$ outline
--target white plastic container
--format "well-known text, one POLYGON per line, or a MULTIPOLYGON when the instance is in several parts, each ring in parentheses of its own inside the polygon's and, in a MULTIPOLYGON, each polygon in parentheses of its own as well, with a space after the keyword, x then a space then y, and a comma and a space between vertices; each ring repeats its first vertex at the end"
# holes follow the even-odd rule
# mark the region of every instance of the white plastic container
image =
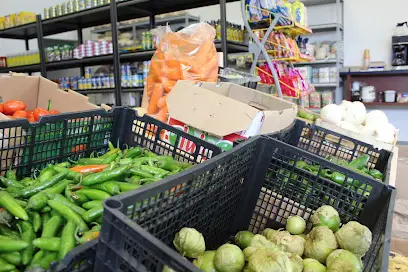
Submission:
POLYGON ((394 103, 396 99, 396 91, 392 90, 388 90, 384 92, 385 94, 385 102, 390 103, 394 103))

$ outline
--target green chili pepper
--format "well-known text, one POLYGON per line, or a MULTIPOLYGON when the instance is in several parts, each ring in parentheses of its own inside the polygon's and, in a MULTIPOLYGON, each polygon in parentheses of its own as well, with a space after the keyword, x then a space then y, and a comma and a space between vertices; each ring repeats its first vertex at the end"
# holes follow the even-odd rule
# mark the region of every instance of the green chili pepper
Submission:
POLYGON ((123 165, 125 166, 120 166, 114 169, 110 170, 92 174, 83 178, 82 184, 86 186, 90 186, 93 185, 114 179, 126 173, 128 169, 128 165, 123 165))
POLYGON ((30 264, 27 268, 28 269, 34 267, 39 266, 39 261, 43 258, 45 253, 47 253, 43 250, 38 251, 35 255, 34 255, 30 264))
POLYGON ((84 188, 84 189, 79 190, 78 193, 83 194, 88 198, 92 200, 103 200, 111 197, 111 195, 101 190, 84 188))
POLYGON ((149 158, 147 157, 140 157, 142 158, 137 158, 133 160, 133 164, 132 165, 133 167, 137 167, 143 165, 148 164, 149 158))
POLYGON ((23 186, 24 184, 24 187, 27 187, 37 183, 38 181, 39 180, 34 180, 28 177, 27 178, 23 178, 20 182, 23 186))
POLYGON ((149 173, 155 176, 163 176, 168 174, 169 172, 169 171, 155 167, 150 166, 146 165, 142 165, 141 164, 140 169, 149 173))
POLYGON ((12 180, 17 181, 17 178, 16 174, 13 170, 9 169, 6 173, 5 176, 7 179, 11 179, 12 180))
POLYGON ((115 148, 113 149, 98 157, 98 158, 103 160, 113 155, 116 155, 119 151, 119 149, 115 148))
POLYGON ((47 194, 60 194, 64 191, 66 187, 74 182, 73 180, 65 179, 64 179, 53 186, 44 190, 47 194))
POLYGON ((76 226, 74 222, 75 221, 68 221, 66 225, 64 227, 61 236, 61 247, 59 248, 58 255, 58 260, 62 260, 66 255, 68 252, 72 250, 75 246, 75 236, 76 226))
MULTIPOLYGON (((139 176, 143 178, 152 178, 153 176, 152 174, 146 171, 142 170, 139 168, 130 168, 128 172, 133 175, 135 175, 139 176)), ((139 167, 141 167, 140 165, 139 167)))
POLYGON ((19 197, 19 196, 21 192, 22 188, 12 187, 14 186, 10 186, 6 188, 6 190, 9 194, 10 193, 11 196, 15 197, 19 197))
POLYGON ((96 165, 103 164, 101 163, 105 160, 101 158, 82 158, 77 161, 78 166, 79 165, 96 165))
POLYGON ((62 180, 67 176, 69 170, 65 169, 67 171, 60 173, 59 173, 54 176, 45 182, 41 182, 41 183, 30 186, 22 190, 20 195, 25 198, 29 197, 39 192, 52 186, 56 184, 62 180))
POLYGON ((118 154, 115 154, 111 155, 107 157, 104 159, 103 160, 101 164, 109 164, 113 162, 118 158, 118 154))
POLYGON ((375 169, 371 169, 369 172, 369 175, 375 178, 376 179, 380 180, 382 181, 384 177, 384 176, 379 170, 375 169))
POLYGON ((124 158, 126 159, 121 159, 119 162, 120 165, 128 165, 133 163, 133 160, 129 158, 124 158))
POLYGON ((80 204, 81 206, 84 202, 85 203, 89 201, 88 197, 84 194, 83 194, 78 191, 72 193, 71 198, 74 200, 75 204, 80 204))
POLYGON ((47 206, 40 210, 41 213, 49 213, 51 210, 51 208, 47 206))
POLYGON ((38 265, 44 269, 46 269, 47 270, 50 266, 52 262, 57 260, 57 252, 50 252, 46 254, 45 253, 44 257, 43 257, 38 261, 38 265))
MULTIPOLYGON (((323 169, 322 171, 321 169, 320 176, 331 180, 332 180, 333 176, 333 171, 329 169, 323 169)), ((343 181, 344 183, 344 180, 343 181)))
POLYGON ((30 221, 34 230, 34 232, 38 232, 41 227, 42 223, 41 217, 38 212, 31 212, 29 213, 30 221))
POLYGON ((20 239, 20 236, 18 232, 14 230, 13 230, 8 227, 4 225, 0 225, 0 233, 6 236, 11 238, 12 239, 16 239, 16 240, 20 239))
POLYGON ((28 243, 22 240, 4 239, 0 239, 0 252, 13 252, 20 251, 28 247, 29 245, 28 243))
POLYGON ((39 183, 43 183, 47 181, 53 177, 55 173, 53 169, 49 167, 44 169, 41 172, 40 176, 38 177, 38 181, 39 183))
POLYGON ((116 195, 120 193, 120 188, 115 182, 111 182, 107 181, 106 182, 97 184, 90 186, 90 188, 95 189, 101 190, 106 192, 110 194, 111 195, 116 195))
POLYGON ((48 238, 38 238, 33 240, 32 242, 35 247, 45 250, 52 251, 59 251, 61 244, 61 238, 55 237, 50 237, 48 238))
POLYGON ((5 259, 1 258, 0 259, 0 271, 2 272, 13 271, 11 270, 15 269, 15 265, 8 263, 5 259))
POLYGON ((158 157, 158 155, 154 153, 149 150, 145 150, 144 153, 146 157, 158 157))
POLYGON ((125 156, 125 158, 130 158, 132 159, 142 154, 143 150, 139 147, 134 147, 132 148, 127 150, 125 156))
POLYGON ((71 167, 71 163, 67 162, 63 162, 61 163, 60 163, 54 166, 60 167, 69 168, 71 167))
POLYGON ((24 188, 24 185, 15 180, 0 176, 0 180, 3 184, 4 186, 9 187, 22 188, 24 188))
POLYGON ((47 202, 50 207, 60 213, 67 221, 72 220, 74 221, 81 231, 89 230, 88 229, 88 227, 79 214, 78 214, 69 207, 66 205, 60 202, 54 200, 50 200, 47 202))
POLYGON ((82 216, 84 220, 88 223, 90 223, 97 219, 98 217, 102 216, 103 212, 103 206, 101 205, 96 207, 95 207, 89 210, 84 214, 82 216))
POLYGON ((72 170, 62 167, 55 166, 53 169, 55 172, 60 173, 65 173, 65 171, 69 171, 68 172, 66 176, 67 179, 72 180, 76 182, 78 182, 80 181, 82 177, 81 173, 76 172, 72 170))
POLYGON ((172 159, 163 159, 162 157, 158 159, 157 165, 158 167, 171 172, 177 170, 179 171, 181 169, 181 165, 180 167, 177 162, 176 162, 172 159))
POLYGON ((80 215, 81 215, 87 211, 78 206, 74 203, 70 201, 66 198, 63 196, 59 194, 54 194, 56 195, 50 195, 50 199, 58 202, 63 204, 68 207, 76 213, 80 215))
POLYGON ((2 191, 0 193, 0 206, 4 208, 10 213, 16 217, 26 221, 28 220, 28 216, 26 212, 19 204, 8 192, 2 191))
POLYGON ((32 225, 30 223, 26 222, 19 222, 19 225, 22 230, 21 239, 26 242, 27 242, 28 246, 21 252, 22 256, 22 261, 23 265, 27 265, 31 262, 34 252, 34 248, 32 242, 36 237, 35 232, 32 225))
POLYGON ((142 178, 139 176, 131 176, 128 180, 129 182, 133 184, 140 185, 142 183, 141 180, 142 178))
POLYGON ((108 143, 108 147, 110 151, 112 151, 116 149, 110 140, 108 143))
POLYGON ((115 183, 119 186, 122 193, 125 192, 134 190, 140 187, 141 187, 141 185, 128 183, 124 182, 117 182, 115 183))
POLYGON ((44 233, 44 229, 47 223, 50 219, 51 217, 49 212, 45 212, 47 213, 43 213, 41 217, 42 221, 42 230, 44 233))
POLYGON ((61 216, 53 216, 48 220, 43 229, 41 236, 41 238, 48 238, 56 236, 57 233, 61 227, 63 222, 63 220, 61 216))
POLYGON ((301 168, 299 169, 304 169, 304 168, 309 166, 309 164, 303 161, 297 161, 296 163, 296 167, 301 168))
POLYGON ((366 154, 363 155, 357 158, 351 162, 350 162, 348 166, 351 168, 356 169, 360 169, 360 170, 367 166, 368 162, 369 162, 370 156, 366 154))
POLYGON ((152 178, 147 178, 141 179, 142 184, 145 185, 150 184, 162 179, 163 178, 158 177, 154 177, 152 178))
POLYGON ((14 200, 22 207, 25 208, 27 207, 27 202, 23 200, 17 199, 14 200))
MULTIPOLYGON (((16 266, 17 266, 21 265, 22 261, 21 254, 18 252, 12 252, 8 253, 4 253, 0 255, 0 258, 4 259, 7 262, 16 266)), ((2 268, 1 266, 0 270, 0 272, 2 268)))
POLYGON ((55 210, 51 210, 50 215, 51 217, 58 216, 62 217, 62 215, 58 212, 55 210))
POLYGON ((100 200, 94 200, 83 204, 82 207, 88 210, 89 210, 98 206, 101 206, 102 205, 102 201, 100 200))
POLYGON ((38 211, 43 209, 47 204, 47 200, 48 202, 49 198, 46 193, 42 192, 40 192, 30 197, 27 204, 27 209, 30 210, 38 211))

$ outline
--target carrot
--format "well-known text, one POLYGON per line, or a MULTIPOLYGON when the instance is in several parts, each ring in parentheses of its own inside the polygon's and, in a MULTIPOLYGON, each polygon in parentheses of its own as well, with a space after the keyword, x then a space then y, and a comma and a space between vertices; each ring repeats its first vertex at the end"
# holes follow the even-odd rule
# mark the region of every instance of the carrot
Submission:
POLYGON ((159 98, 157 103, 157 107, 161 109, 162 108, 166 106, 166 96, 162 96, 164 97, 159 98))
POLYGON ((76 166, 70 169, 71 170, 80 173, 95 173, 103 171, 103 170, 109 166, 109 164, 105 164, 101 165, 90 165, 80 166, 76 166))
POLYGON ((149 100, 149 105, 147 111, 148 114, 154 114, 158 112, 158 108, 157 104, 159 99, 163 96, 163 88, 159 84, 155 84, 157 85, 154 85, 154 90, 153 88, 152 94, 149 100))

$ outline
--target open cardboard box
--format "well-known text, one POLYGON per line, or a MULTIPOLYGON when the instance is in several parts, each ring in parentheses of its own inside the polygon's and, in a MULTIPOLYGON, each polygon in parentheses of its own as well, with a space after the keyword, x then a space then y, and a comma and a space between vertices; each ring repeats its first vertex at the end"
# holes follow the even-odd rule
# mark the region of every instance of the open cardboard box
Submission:
MULTIPOLYGON (((52 103, 52 108, 63 113, 99 109, 102 107, 89 103, 89 98, 76 92, 70 90, 66 91, 58 89, 58 84, 39 76, 27 76, 19 74, 9 74, 11 75, 0 76, 0 97, 2 101, 15 100, 20 100, 24 102, 28 109, 32 110, 38 107, 47 108, 49 101, 52 103)), ((13 137, 13 135, 20 135, 24 136, 25 132, 19 127, 17 128, 8 128, 0 130, 0 145, 5 151, 0 150, 1 158, 1 162, 4 170, 4 164, 9 164, 17 154, 11 154, 11 152, 7 152, 7 147, 23 144, 25 137, 13 137)), ((1 113, 0 112, 0 121, 8 121, 12 119, 1 113)), ((101 106, 105 109, 110 109, 105 105, 101 106)))
MULTIPOLYGON (((2 101, 13 100, 21 100, 27 105, 27 109, 32 110, 39 107, 47 109, 49 99, 52 104, 52 108, 61 112, 73 112, 87 110, 99 109, 102 107, 89 103, 89 98, 76 92, 70 90, 66 91, 58 89, 58 84, 39 76, 30 76, 8 75, 0 77, 0 97, 2 101)), ((10 120, 8 117, 0 113, 0 120, 10 120)))
MULTIPOLYGON (((258 91, 238 85, 230 83, 201 83, 198 85, 190 81, 179 81, 168 95, 166 100, 169 111, 169 124, 178 127, 191 134, 217 145, 223 150, 227 150, 231 149, 235 140, 261 134, 267 134, 277 132, 287 127, 292 124, 297 114, 297 106, 292 103, 258 91)), ((188 143, 185 143, 186 149, 188 149, 188 143)))

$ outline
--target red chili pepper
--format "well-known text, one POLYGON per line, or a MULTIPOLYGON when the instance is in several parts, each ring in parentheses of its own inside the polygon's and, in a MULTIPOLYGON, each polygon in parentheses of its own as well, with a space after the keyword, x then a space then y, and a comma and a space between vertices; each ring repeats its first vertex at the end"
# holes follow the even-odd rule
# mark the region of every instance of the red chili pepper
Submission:
POLYGON ((49 115, 49 112, 46 110, 42 108, 39 108, 35 109, 33 114, 36 121, 38 121, 42 115, 43 116, 49 115))
POLYGON ((109 167, 109 164, 105 164, 101 165, 90 165, 80 166, 76 166, 70 169, 73 171, 80 173, 95 173, 103 171, 105 168, 109 167))

